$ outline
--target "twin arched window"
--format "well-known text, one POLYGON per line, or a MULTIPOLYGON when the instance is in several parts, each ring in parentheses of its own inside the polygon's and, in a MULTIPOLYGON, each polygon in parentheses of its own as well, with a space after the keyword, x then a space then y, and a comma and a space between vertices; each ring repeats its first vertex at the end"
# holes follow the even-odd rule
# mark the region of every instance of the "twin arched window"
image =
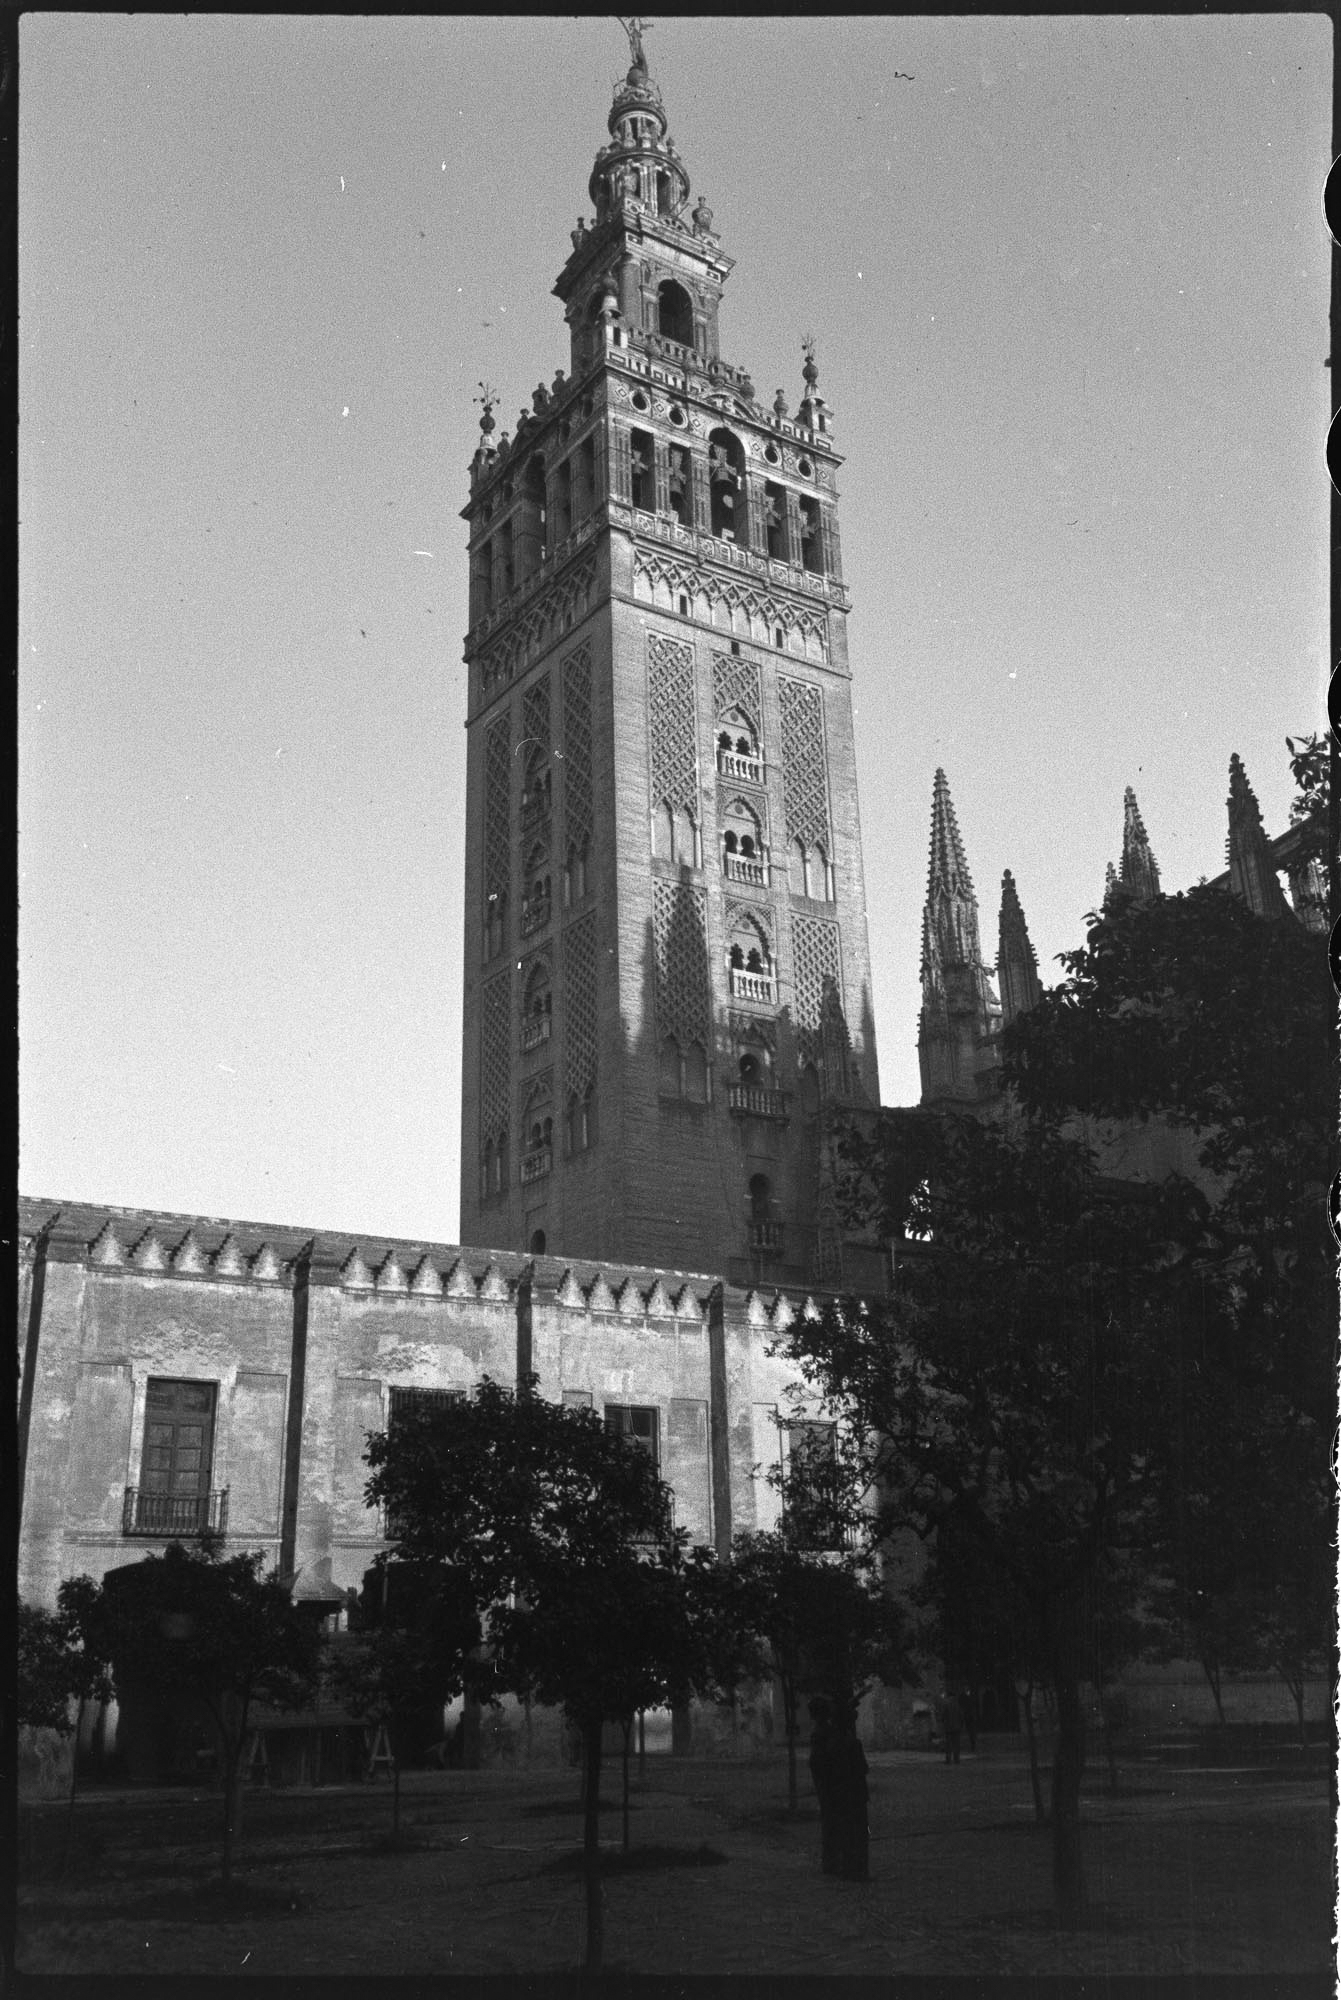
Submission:
POLYGON ((666 1036, 659 1047, 658 1090, 660 1096, 677 1098, 693 1103, 708 1103, 711 1096, 710 1071, 705 1048, 695 1040, 683 1048, 674 1036, 666 1036))

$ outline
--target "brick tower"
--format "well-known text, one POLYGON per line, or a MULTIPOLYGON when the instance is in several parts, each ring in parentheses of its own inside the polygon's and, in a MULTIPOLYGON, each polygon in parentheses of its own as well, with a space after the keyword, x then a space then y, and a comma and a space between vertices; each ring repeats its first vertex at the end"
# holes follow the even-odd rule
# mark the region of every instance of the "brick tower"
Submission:
POLYGON ((824 1108, 878 1102, 837 503, 832 421, 808 342, 800 406, 761 406, 747 372, 720 358, 717 320, 730 260, 676 150, 633 22, 628 77, 618 87, 589 185, 595 220, 580 220, 555 288, 569 326, 569 368, 537 388, 512 437, 496 436, 488 391, 468 506, 470 573, 462 1241, 718 1272, 739 1282, 867 1281, 826 1194, 824 1108))

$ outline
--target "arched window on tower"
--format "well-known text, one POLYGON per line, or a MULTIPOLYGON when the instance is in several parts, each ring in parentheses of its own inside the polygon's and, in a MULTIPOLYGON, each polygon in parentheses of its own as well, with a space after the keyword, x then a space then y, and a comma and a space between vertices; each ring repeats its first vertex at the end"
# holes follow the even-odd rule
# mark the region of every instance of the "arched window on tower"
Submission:
POLYGON ((776 1214, 771 1183, 766 1175, 757 1172, 748 1182, 749 1210, 749 1242, 751 1251, 762 1256, 776 1255, 781 1249, 781 1226, 776 1214))
POLYGON ((743 447, 733 434, 723 428, 717 428, 709 436, 709 471, 711 531, 715 536, 744 544, 746 540, 745 507, 745 464, 743 447))
POLYGON ((507 892, 501 889, 490 892, 486 899, 484 925, 485 949, 484 953, 486 961, 497 957, 506 945, 507 892))
POLYGON ((767 875, 760 824, 756 813, 743 799, 737 798, 728 803, 723 815, 723 870, 728 879, 746 882, 754 886, 766 886, 767 875))
POLYGON ((764 486, 764 502, 767 543, 767 552, 770 558, 785 560, 787 555, 786 520, 786 498, 784 490, 771 480, 764 486))
POLYGON ((660 1096, 678 1098, 681 1093, 681 1059, 678 1041, 672 1036, 665 1036, 660 1043, 658 1065, 658 1092, 660 1096))
MULTIPOLYGON (((693 517, 690 454, 686 447, 671 444, 668 451, 668 486, 671 509, 679 523, 686 527, 692 526, 693 517)), ((687 612, 687 604, 681 604, 681 611, 687 612)))
POLYGON ((537 452, 529 460, 524 471, 515 518, 513 539, 516 582, 524 582, 545 558, 546 520, 545 464, 542 455, 537 452))
POLYGON ((656 504, 654 443, 650 434, 640 429, 631 429, 630 434, 630 460, 631 504, 642 511, 654 512, 656 504))
POLYGON ((736 914, 728 941, 728 961, 731 991, 734 997, 771 1003, 774 998, 773 964, 767 933, 761 919, 743 911, 736 914))
POLYGON ((553 996, 550 967, 547 958, 542 956, 529 971, 523 998, 523 1016, 521 1046, 524 1053, 535 1049, 549 1041, 551 1033, 553 996))
POLYGON ((588 845, 585 839, 581 842, 569 841, 566 855, 564 875, 564 893, 565 905, 571 907, 585 896, 587 888, 588 845))
POLYGON ((799 502, 802 564, 807 571, 818 574, 824 574, 823 544, 819 501, 807 496, 801 496, 799 502))
POLYGON ((692 348, 694 335, 692 302, 684 288, 674 280, 663 280, 658 287, 657 300, 657 329, 662 337, 692 348))
POLYGON ((554 479, 554 512, 553 533, 549 539, 556 546, 568 536, 574 523, 573 502, 573 466, 571 458, 565 458, 556 467, 554 479))

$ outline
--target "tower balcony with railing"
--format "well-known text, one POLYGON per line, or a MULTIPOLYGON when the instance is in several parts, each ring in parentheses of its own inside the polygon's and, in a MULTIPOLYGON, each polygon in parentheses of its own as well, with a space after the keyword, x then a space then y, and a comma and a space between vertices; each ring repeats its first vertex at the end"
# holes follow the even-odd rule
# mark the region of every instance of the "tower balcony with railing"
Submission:
POLYGON ((530 1017, 523 1022, 521 1034, 521 1049, 523 1053, 528 1053, 548 1042, 551 1036, 552 1023, 550 1014, 543 1014, 530 1017))
POLYGON ((762 859, 729 852, 723 856, 724 873, 728 879, 752 886, 766 887, 768 883, 768 864, 762 859))
POLYGON ((788 1115, 786 1094, 779 1090, 754 1084, 736 1083, 728 1086, 728 1099, 730 1111, 734 1114, 786 1121, 788 1115))
POLYGON ((523 1155, 521 1163, 521 1183, 527 1185, 547 1176, 552 1172, 553 1158, 552 1146, 542 1146, 523 1155))
POLYGON ((765 781, 765 762, 761 759, 719 746, 717 752, 717 768, 720 775, 762 785, 765 781))
POLYGON ((779 1255, 783 1246, 783 1224, 779 1219, 755 1218, 749 1223, 749 1247, 753 1253, 768 1255, 779 1255))
POLYGON ((547 896, 532 899, 523 903, 520 918, 520 932, 523 937, 528 936, 542 928, 549 922, 552 908, 551 898, 547 896))
POLYGON ((731 967, 730 972, 730 989, 732 997, 757 1004, 772 1005, 775 999, 775 982, 772 974, 752 971, 731 967))

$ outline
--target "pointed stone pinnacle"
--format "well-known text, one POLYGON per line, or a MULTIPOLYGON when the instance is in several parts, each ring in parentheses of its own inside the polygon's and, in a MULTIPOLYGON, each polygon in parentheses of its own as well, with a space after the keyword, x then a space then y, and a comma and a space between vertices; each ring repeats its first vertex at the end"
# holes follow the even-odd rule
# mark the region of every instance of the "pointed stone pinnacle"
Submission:
POLYGON ((1122 858, 1119 879, 1122 887, 1140 901, 1152 900, 1160 894, 1159 871, 1133 790, 1129 785, 1124 792, 1124 824, 1122 858))
POLYGON ((973 885, 945 772, 938 766, 934 778, 928 889, 929 898, 938 888, 943 892, 973 894, 973 885))
POLYGON ((1238 753, 1231 754, 1229 778, 1227 857, 1231 890, 1256 915, 1273 919, 1285 916, 1288 907, 1273 862, 1258 803, 1238 753))
POLYGON ((1036 956, 1029 938, 1025 919, 1011 871, 1006 870, 1003 876, 999 926, 999 947, 997 969, 1003 1020, 1007 1025, 1022 1012, 1035 1005, 1041 997, 1041 985, 1038 977, 1036 956))

